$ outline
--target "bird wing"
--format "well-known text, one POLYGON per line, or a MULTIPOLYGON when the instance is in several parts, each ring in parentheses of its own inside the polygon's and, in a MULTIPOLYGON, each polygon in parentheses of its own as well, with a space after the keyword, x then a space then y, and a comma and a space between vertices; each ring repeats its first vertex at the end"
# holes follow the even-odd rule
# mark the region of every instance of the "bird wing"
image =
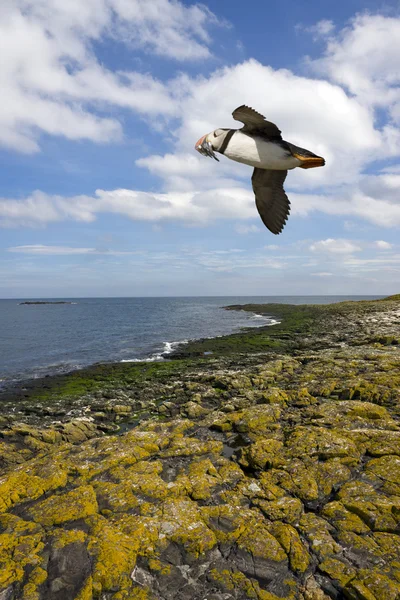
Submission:
POLYGON ((252 132, 259 131, 271 138, 277 139, 281 139, 281 132, 275 124, 266 120, 265 117, 253 109, 244 105, 242 105, 233 111, 232 115, 234 119, 244 123, 244 127, 241 129, 245 132, 252 132))
POLYGON ((289 215, 290 209, 290 202, 284 190, 283 185, 287 175, 287 170, 270 170, 255 168, 252 177, 252 183, 257 209, 264 224, 273 234, 279 234, 283 229, 289 215))

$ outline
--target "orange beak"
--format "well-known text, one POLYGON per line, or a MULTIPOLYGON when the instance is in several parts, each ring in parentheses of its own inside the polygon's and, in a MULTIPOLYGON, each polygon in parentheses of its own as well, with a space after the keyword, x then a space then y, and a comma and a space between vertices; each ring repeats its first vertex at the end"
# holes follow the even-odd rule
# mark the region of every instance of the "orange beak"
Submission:
POLYGON ((203 136, 196 142, 195 148, 199 153, 205 156, 210 157, 219 162, 219 160, 215 154, 211 143, 207 141, 207 136, 210 134, 207 134, 203 136))
POLYGON ((203 136, 196 142, 195 147, 195 149, 198 151, 200 151, 200 147, 201 148, 203 143, 205 139, 207 134, 203 136))

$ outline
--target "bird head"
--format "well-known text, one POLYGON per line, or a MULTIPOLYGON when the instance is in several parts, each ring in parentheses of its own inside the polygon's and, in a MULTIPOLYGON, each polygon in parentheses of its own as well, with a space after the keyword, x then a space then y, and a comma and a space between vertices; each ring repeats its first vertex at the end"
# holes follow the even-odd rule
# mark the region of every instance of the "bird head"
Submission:
POLYGON ((228 129, 217 129, 201 137, 196 143, 195 148, 200 154, 211 157, 218 161, 220 160, 217 157, 214 152, 219 150, 220 146, 221 147, 228 129))

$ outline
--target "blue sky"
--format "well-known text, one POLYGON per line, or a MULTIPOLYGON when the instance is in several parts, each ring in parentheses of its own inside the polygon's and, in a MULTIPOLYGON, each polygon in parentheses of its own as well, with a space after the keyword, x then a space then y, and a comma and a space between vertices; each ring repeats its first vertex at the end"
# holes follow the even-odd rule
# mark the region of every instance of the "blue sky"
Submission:
POLYGON ((388 294, 400 291, 400 66, 400 13, 397 2, 288 0, 282 2, 210 0, 200 4, 167 0, 69 0, 3 0, 0 9, 0 53, 8 59, 0 63, 2 98, 0 110, 0 297, 335 294, 388 294), (256 210, 250 182, 251 168, 222 159, 218 165, 193 151, 197 138, 217 127, 238 127, 231 117, 232 110, 245 102, 279 125, 285 138, 326 157, 327 165, 322 169, 290 172, 285 184, 293 209, 284 231, 276 237, 263 227, 256 210))

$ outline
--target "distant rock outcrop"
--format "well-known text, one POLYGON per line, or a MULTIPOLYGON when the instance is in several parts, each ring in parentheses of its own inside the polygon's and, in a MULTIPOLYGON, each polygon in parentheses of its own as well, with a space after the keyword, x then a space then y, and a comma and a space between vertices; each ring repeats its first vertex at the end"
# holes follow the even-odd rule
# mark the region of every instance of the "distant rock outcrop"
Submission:
POLYGON ((53 304, 51 305, 57 304, 55 305, 62 304, 73 304, 73 302, 69 301, 23 301, 25 302, 20 302, 19 305, 42 305, 53 304))

